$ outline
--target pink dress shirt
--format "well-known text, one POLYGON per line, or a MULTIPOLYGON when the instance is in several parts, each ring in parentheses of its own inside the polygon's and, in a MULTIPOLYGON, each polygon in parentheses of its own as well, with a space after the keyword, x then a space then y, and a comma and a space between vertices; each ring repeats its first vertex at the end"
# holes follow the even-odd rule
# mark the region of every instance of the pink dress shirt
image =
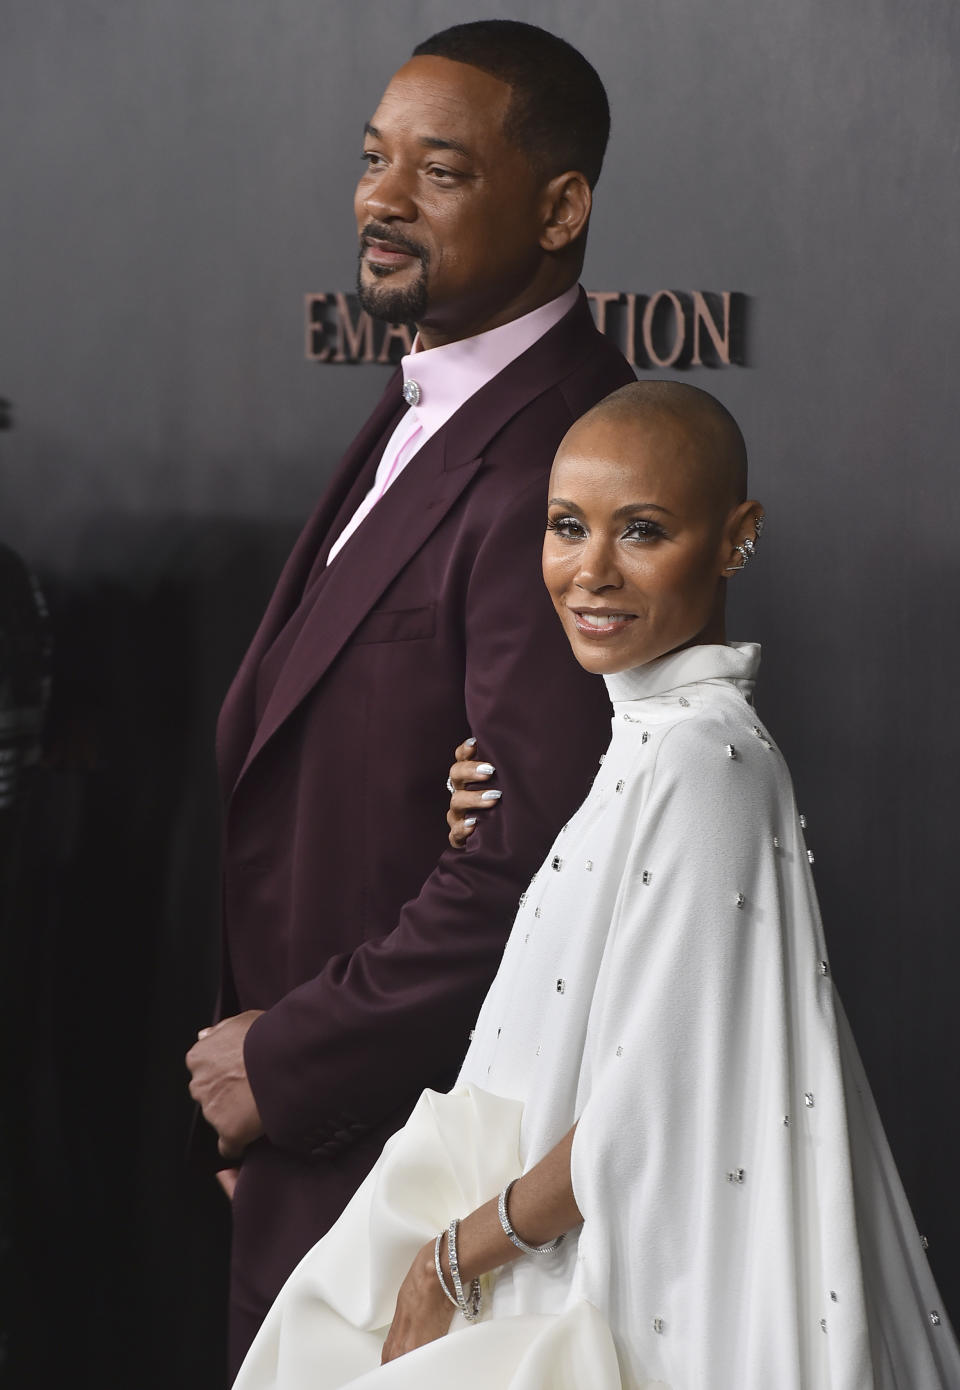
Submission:
POLYGON ((401 358, 404 386, 417 399, 402 416, 384 450, 373 485, 329 551, 327 564, 332 560, 424 444, 453 416, 458 409, 477 391, 554 327, 575 304, 580 288, 574 285, 561 296, 510 322, 473 337, 426 350, 419 349, 419 335, 411 353, 401 358))

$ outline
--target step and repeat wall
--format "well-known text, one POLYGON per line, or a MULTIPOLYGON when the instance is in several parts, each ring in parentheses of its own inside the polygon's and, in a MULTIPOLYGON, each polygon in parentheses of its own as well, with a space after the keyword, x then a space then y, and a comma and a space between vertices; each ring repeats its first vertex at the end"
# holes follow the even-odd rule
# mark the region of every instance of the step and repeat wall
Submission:
POLYGON ((758 559, 733 587, 732 637, 765 645, 758 705, 789 759, 807 822, 834 970, 948 1308, 960 1318, 960 1119, 956 1110, 960 920, 957 905, 960 650, 956 639, 960 518, 955 371, 960 253, 958 158, 960 14, 952 0, 895 6, 876 0, 654 0, 650 3, 489 2, 480 15, 461 0, 397 0, 388 8, 312 0, 129 0, 7 6, 0 50, 0 395, 9 403, 0 445, 0 538, 37 572, 49 604, 53 649, 45 760, 29 775, 5 852, 3 973, 12 1065, 2 1199, 6 1355, 21 1384, 222 1385, 227 1204, 212 1182, 183 1165, 191 1114, 181 1056, 212 1009, 218 941, 217 810, 211 743, 217 708, 299 525, 387 378, 405 335, 364 322, 353 299, 357 242, 351 206, 364 126, 388 77, 420 39, 454 21, 499 14, 539 22, 580 46, 607 82, 614 122, 583 274, 599 322, 630 354, 640 375, 675 376, 714 391, 742 423, 769 522, 758 559))

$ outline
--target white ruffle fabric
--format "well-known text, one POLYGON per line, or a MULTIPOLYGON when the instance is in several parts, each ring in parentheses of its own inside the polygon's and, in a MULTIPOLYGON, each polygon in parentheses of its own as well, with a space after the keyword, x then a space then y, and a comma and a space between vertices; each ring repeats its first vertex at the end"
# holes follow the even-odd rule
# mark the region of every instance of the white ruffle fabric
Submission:
POLYGON ((425 1091, 405 1127, 387 1143, 379 1161, 332 1230, 305 1256, 280 1293, 242 1366, 233 1390, 329 1390, 350 1385, 351 1390, 416 1390, 432 1386, 470 1390, 540 1390, 619 1389, 621 1383, 613 1340, 604 1318, 588 1303, 574 1303, 560 1315, 528 1315, 484 1321, 471 1327, 455 1313, 451 1334, 381 1368, 380 1351, 393 1315, 398 1288, 418 1250, 454 1217, 470 1211, 498 1192, 520 1170, 519 1143, 521 1105, 470 1087, 459 1087, 447 1095, 425 1091))
POLYGON ((830 974, 804 835, 785 764, 751 704, 760 648, 748 645, 694 647, 606 680, 613 704, 612 740, 592 790, 526 891, 497 976, 483 1006, 457 1087, 448 1097, 427 1093, 335 1227, 303 1260, 279 1296, 240 1373, 237 1390, 322 1390, 326 1386, 469 1387, 718 1390, 958 1390, 960 1352, 939 1298, 830 974), (489 1279, 484 1320, 400 1359, 376 1368, 397 1289, 417 1249, 456 1215, 464 1215, 541 1158, 577 1121, 571 1174, 584 1225, 552 1256, 521 1258, 489 1279))

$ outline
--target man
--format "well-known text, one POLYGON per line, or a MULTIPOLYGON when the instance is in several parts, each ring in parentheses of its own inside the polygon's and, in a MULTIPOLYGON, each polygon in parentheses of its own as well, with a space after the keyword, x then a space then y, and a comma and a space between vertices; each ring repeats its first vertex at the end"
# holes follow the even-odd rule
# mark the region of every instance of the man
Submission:
POLYGON ((595 330, 578 281, 591 203, 610 125, 606 98, 597 74, 571 46, 525 23, 494 21, 454 27, 425 42, 392 80, 365 131, 366 170, 357 188, 361 303, 372 314, 417 325, 416 345, 350 449, 296 547, 224 705, 217 750, 225 800, 224 961, 219 1024, 203 1031, 188 1055, 192 1093, 218 1133, 220 1153, 242 1162, 234 1193, 231 1355, 235 1368, 281 1284, 301 1255, 332 1224, 424 1086, 447 1087, 462 1058, 476 1010, 497 967, 519 894, 565 815, 582 800, 608 732, 608 710, 602 686, 576 669, 538 579, 548 473, 555 448, 574 418, 633 376, 619 352, 595 330), (504 765, 501 812, 463 854, 443 850, 444 766, 466 727, 484 756, 504 765))

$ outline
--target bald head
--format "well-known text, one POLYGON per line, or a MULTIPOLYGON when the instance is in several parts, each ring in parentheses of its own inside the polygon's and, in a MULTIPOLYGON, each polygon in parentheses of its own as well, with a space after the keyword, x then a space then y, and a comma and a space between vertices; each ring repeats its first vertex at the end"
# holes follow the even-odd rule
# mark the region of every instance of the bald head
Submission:
POLYGON ((729 411, 714 397, 704 390, 680 382, 651 380, 632 383, 607 396, 576 422, 563 443, 571 444, 596 427, 648 433, 650 429, 666 428, 674 438, 681 437, 687 446, 683 451, 686 466, 695 472, 704 492, 725 510, 745 500, 747 493, 747 453, 742 433, 729 411))

